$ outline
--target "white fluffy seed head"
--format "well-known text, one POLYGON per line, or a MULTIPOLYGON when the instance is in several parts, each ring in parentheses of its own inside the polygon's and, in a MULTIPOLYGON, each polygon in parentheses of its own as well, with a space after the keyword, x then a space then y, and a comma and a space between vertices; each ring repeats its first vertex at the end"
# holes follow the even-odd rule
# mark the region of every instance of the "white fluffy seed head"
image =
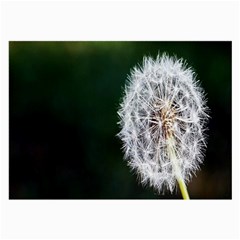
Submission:
POLYGON ((122 140, 125 156, 131 169, 137 173, 143 185, 149 184, 160 193, 167 189, 172 192, 176 186, 176 177, 174 173, 174 168, 170 159, 167 145, 169 139, 173 140, 178 164, 185 183, 189 181, 192 175, 199 169, 199 165, 203 160, 203 154, 206 147, 205 127, 209 116, 203 89, 198 84, 195 73, 187 65, 183 60, 175 57, 169 57, 167 54, 157 55, 156 61, 150 57, 144 57, 142 67, 135 67, 128 78, 128 82, 125 88, 125 93, 119 111, 121 131, 118 135, 122 140))

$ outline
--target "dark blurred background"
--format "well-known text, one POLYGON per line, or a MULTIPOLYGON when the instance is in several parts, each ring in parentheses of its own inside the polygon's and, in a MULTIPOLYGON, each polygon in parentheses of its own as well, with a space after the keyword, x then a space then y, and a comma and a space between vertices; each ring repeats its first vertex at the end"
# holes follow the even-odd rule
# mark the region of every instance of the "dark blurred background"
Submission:
POLYGON ((156 56, 158 52, 167 52, 170 56, 174 54, 187 60, 188 64, 196 70, 202 86, 206 91, 211 114, 208 133, 209 137, 205 160, 200 170, 188 186, 190 197, 194 199, 231 199, 232 193, 231 178, 231 42, 9 42, 10 67, 9 84, 10 149, 9 162, 9 199, 16 199, 170 199, 181 198, 179 191, 175 194, 157 195, 153 189, 141 186, 136 180, 136 176, 131 172, 123 160, 122 143, 115 135, 119 132, 117 111, 127 76, 131 68, 142 61, 144 55, 156 56))

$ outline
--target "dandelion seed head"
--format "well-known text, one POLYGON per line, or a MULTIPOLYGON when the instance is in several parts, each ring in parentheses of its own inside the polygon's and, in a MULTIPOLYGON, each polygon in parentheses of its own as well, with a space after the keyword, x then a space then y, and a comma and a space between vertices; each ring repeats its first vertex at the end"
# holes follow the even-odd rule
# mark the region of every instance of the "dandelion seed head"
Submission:
POLYGON ((158 55, 156 59, 149 57, 144 57, 142 66, 134 67, 129 76, 122 101, 118 112, 120 119, 119 123, 122 130, 118 135, 123 142, 123 147, 128 164, 132 170, 137 173, 142 184, 151 186, 160 193, 167 189, 172 192, 176 186, 176 179, 167 148, 168 139, 173 139, 177 160, 181 170, 181 174, 185 182, 188 182, 198 169, 203 160, 203 156, 206 145, 206 138, 205 133, 208 116, 208 109, 204 92, 196 79, 196 75, 183 59, 178 59, 174 57, 170 57, 166 54, 158 55))

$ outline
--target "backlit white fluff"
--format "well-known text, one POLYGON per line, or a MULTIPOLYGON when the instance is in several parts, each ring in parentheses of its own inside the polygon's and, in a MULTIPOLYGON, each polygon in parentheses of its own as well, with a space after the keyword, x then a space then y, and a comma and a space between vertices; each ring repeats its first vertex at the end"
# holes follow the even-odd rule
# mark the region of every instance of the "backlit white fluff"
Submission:
POLYGON ((158 56, 155 60, 150 57, 144 57, 142 67, 138 66, 131 71, 119 111, 121 131, 118 135, 122 140, 126 159, 128 160, 128 164, 138 175, 143 185, 148 184, 159 192, 163 192, 166 188, 172 192, 176 186, 176 174, 172 162, 169 158, 168 145, 170 139, 174 148, 178 165, 184 182, 188 182, 193 174, 199 169, 199 165, 203 160, 203 153, 206 145, 205 138, 205 126, 208 118, 206 102, 203 89, 200 87, 193 71, 183 60, 163 54, 158 56))

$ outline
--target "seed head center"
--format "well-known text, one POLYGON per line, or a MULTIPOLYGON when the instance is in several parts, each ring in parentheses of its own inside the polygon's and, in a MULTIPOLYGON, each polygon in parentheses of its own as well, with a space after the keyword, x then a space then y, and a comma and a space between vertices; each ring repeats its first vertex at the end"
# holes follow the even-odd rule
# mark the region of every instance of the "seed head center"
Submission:
POLYGON ((162 126, 164 134, 166 138, 167 139, 171 137, 172 137, 173 133, 173 126, 175 119, 175 111, 173 107, 169 105, 167 105, 160 110, 159 115, 160 113, 160 118, 162 122, 162 126))

